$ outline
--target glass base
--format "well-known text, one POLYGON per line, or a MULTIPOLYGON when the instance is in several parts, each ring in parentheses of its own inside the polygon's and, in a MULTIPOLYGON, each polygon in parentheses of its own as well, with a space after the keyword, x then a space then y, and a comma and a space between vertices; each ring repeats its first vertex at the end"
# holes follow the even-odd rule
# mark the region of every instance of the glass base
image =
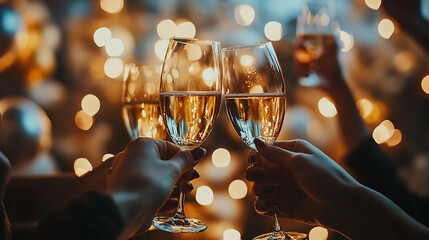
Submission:
POLYGON ((307 234, 295 232, 270 232, 272 233, 268 233, 260 235, 252 239, 255 240, 302 240, 307 238, 307 234))
POLYGON ((165 217, 155 217, 152 224, 158 229, 169 232, 174 233, 194 233, 201 232, 207 229, 207 225, 203 222, 201 220, 189 218, 185 218, 165 217))

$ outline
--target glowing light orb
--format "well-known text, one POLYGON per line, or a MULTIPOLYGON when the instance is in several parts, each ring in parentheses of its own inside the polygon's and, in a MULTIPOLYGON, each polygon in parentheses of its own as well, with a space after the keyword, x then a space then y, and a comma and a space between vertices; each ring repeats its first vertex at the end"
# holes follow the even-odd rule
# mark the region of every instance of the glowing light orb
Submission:
POLYGON ((247 26, 251 24, 253 21, 255 17, 255 12, 252 6, 251 6, 247 4, 241 4, 236 7, 234 11, 234 18, 238 25, 247 26))
POLYGON ((264 28, 264 31, 266 38, 272 41, 279 41, 282 37, 282 26, 279 22, 273 21, 271 21, 266 24, 264 28))
POLYGON ((230 196, 234 199, 240 199, 244 198, 247 194, 248 189, 247 186, 244 181, 240 180, 233 180, 235 181, 231 182, 228 188, 228 192, 230 196))
POLYGON ((212 155, 212 161, 215 166, 221 168, 228 167, 231 161, 231 156, 228 150, 223 148, 219 148, 215 150, 212 155))

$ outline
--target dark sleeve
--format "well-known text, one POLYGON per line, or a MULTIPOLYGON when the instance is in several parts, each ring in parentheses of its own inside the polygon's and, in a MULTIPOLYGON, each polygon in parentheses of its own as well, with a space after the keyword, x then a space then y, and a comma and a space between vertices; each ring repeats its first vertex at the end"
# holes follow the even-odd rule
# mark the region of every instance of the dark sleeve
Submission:
POLYGON ((429 197, 422 197, 410 192, 406 185, 401 180, 398 175, 395 167, 390 161, 385 153, 381 149, 375 141, 371 137, 366 140, 357 148, 347 155, 344 164, 351 170, 355 177, 360 183, 381 193, 397 204, 400 207, 411 216, 427 226, 429 226, 429 197))
POLYGON ((10 240, 11 238, 10 226, 3 203, 1 201, 0 206, 0 240, 10 240))
POLYGON ((50 212, 47 217, 44 218, 36 229, 34 235, 37 240, 63 239, 64 240, 70 239, 89 240, 97 239, 101 240, 108 239, 117 239, 121 233, 124 227, 124 223, 120 213, 117 207, 110 196, 104 195, 97 192, 90 192, 85 195, 63 207, 50 212))

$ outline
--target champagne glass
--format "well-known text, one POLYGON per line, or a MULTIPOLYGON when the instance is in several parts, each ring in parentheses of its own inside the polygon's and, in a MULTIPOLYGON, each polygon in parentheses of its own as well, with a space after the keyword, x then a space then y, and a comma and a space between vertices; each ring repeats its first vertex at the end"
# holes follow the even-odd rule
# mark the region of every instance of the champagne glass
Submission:
MULTIPOLYGON (((160 97, 160 102, 161 110, 167 130, 173 142, 179 146, 182 150, 190 150, 199 146, 207 137, 213 128, 214 122, 218 115, 222 96, 222 86, 220 68, 220 54, 221 52, 220 43, 212 41, 192 39, 171 39, 168 47, 161 74, 160 97)), ((176 214, 172 218, 160 217, 154 218, 153 225, 159 229, 173 233, 196 232, 204 231, 207 227, 205 223, 197 219, 186 218, 184 211, 184 194, 180 193, 179 204, 176 214)))
MULTIPOLYGON (((223 50, 224 84, 225 100, 228 114, 236 132, 244 143, 251 148, 257 150, 254 141, 256 137, 268 144, 273 144, 276 140, 281 129, 285 113, 286 103, 286 96, 283 75, 275 52, 271 42, 260 43, 229 47, 223 50)), ((306 234, 290 232, 283 232, 280 227, 277 216, 277 210, 274 210, 274 231, 270 233, 265 234, 255 237, 254 240, 295 239, 304 239, 306 234)))
MULTIPOLYGON (((325 48, 333 44, 336 27, 336 21, 334 21, 334 9, 332 0, 306 0, 303 5, 301 14, 298 18, 297 23, 297 38, 302 41, 305 50, 297 50, 296 54, 298 61, 311 64, 312 61, 317 59, 324 54, 325 48)), ((320 80, 314 72, 310 72, 308 77, 299 79, 300 85, 309 87, 320 85, 320 80)))
POLYGON ((167 137, 167 134, 159 106, 159 90, 161 66, 153 65, 145 65, 127 64, 125 67, 122 100, 122 115, 125 125, 130 136, 133 140, 139 137, 145 137, 163 140, 167 137))

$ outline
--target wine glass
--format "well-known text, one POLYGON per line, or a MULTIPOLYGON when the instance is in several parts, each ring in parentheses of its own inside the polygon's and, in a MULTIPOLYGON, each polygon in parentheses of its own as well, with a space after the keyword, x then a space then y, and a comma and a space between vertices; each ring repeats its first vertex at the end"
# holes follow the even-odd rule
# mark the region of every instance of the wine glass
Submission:
MULTIPOLYGON (((220 56, 221 52, 220 43, 206 40, 188 39, 171 39, 168 46, 161 74, 160 95, 160 102, 161 110, 166 128, 173 142, 179 146, 182 150, 190 150, 199 146, 207 137, 213 128, 214 122, 218 115, 222 96, 222 90, 220 56)), ((200 232, 206 229, 207 225, 198 219, 186 218, 183 207, 184 201, 184 194, 180 193, 179 204, 176 214, 172 218, 160 217, 154 218, 153 225, 158 228, 165 231, 177 233, 194 232, 200 232)))
MULTIPOLYGON (((276 140, 281 129, 285 113, 286 103, 286 97, 284 81, 281 69, 275 52, 271 42, 258 43, 223 48, 224 86, 225 100, 228 114, 234 128, 241 139, 247 146, 256 150, 254 143, 255 137, 269 144, 273 144, 276 140)), ((283 239, 304 239, 306 234, 290 232, 283 232, 280 228, 275 208, 274 211, 274 231, 270 233, 265 234, 255 237, 254 240, 262 239, 266 240, 283 239)))
MULTIPOLYGON (((337 23, 334 19, 334 9, 332 0, 305 0, 302 9, 301 15, 298 17, 296 34, 298 39, 302 41, 305 50, 298 49, 295 53, 299 62, 310 64, 311 69, 311 62, 317 59, 324 54, 326 47, 327 47, 333 44, 337 28, 336 29, 337 23)), ((320 85, 320 80, 314 72, 310 72, 309 76, 305 78, 300 78, 299 81, 300 85, 310 87, 320 85)))
POLYGON ((167 137, 167 134, 159 106, 159 89, 161 70, 161 65, 138 65, 130 63, 125 66, 122 99, 122 115, 125 125, 130 136, 133 140, 139 137, 145 137, 163 140, 167 137))

